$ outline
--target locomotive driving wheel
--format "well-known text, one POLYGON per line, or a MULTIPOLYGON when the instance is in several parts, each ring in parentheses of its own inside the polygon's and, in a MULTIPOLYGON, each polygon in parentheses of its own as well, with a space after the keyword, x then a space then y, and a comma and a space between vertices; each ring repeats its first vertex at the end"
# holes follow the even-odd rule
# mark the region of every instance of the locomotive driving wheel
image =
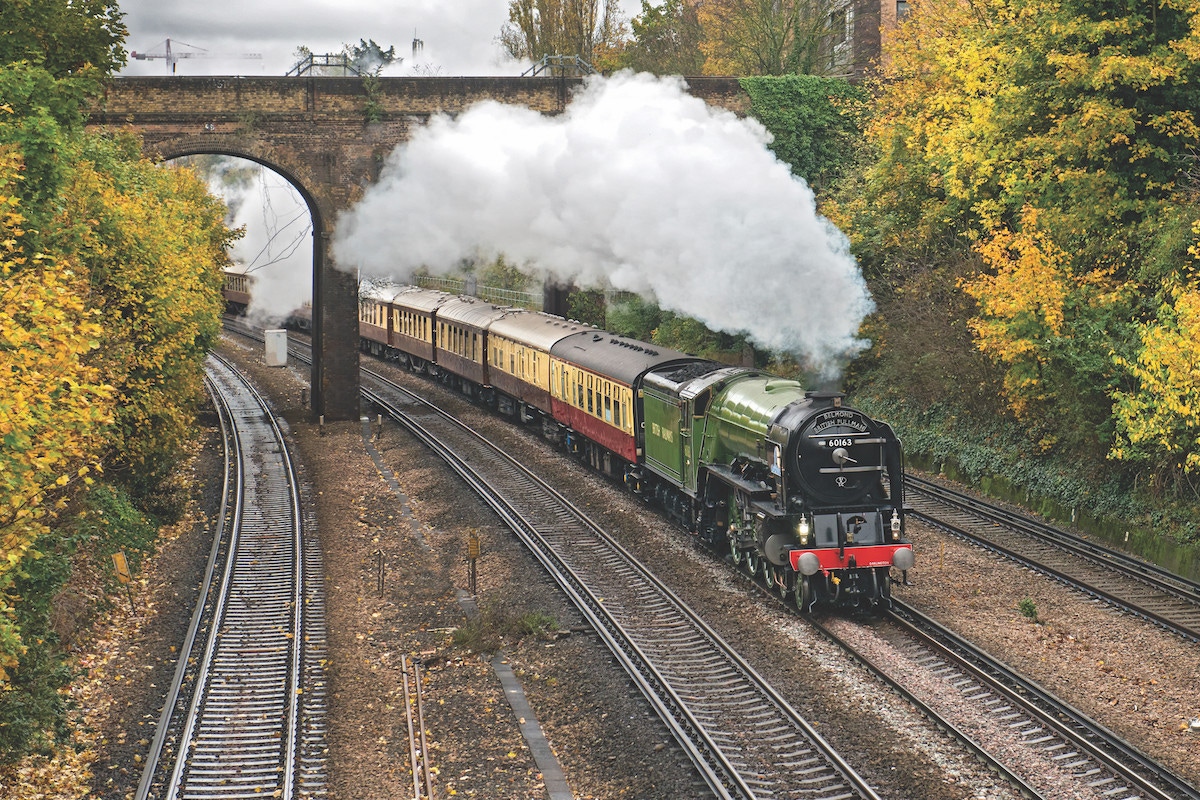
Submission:
POLYGON ((761 571, 763 571, 764 559, 761 553, 756 548, 746 551, 745 556, 745 570, 751 578, 757 578, 761 571))
MULTIPOLYGON (((744 563, 748 561, 750 553, 742 548, 741 544, 746 517, 743 498, 739 495, 729 505, 730 513, 729 524, 727 532, 729 538, 732 563, 737 567, 742 568, 744 563)), ((744 568, 749 569, 748 565, 744 568)))

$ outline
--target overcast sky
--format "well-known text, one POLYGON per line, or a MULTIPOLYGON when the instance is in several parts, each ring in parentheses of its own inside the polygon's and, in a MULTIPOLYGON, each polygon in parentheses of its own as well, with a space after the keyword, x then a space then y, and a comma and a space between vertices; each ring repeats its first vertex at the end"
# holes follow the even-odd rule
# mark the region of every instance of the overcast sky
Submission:
MULTIPOLYGON (((163 56, 165 41, 170 38, 174 55, 191 54, 177 60, 176 75, 282 75, 296 63, 295 49, 302 44, 316 54, 340 52, 343 45, 372 39, 384 47, 394 46, 403 63, 382 73, 386 75, 435 74, 445 76, 519 75, 526 68, 505 58, 495 40, 507 19, 508 0, 270 0, 119 0, 129 31, 126 48, 132 52, 163 56), (423 43, 414 60, 413 39, 423 43), (261 58, 242 58, 242 54, 257 54, 261 58)), ((131 58, 122 75, 169 75, 165 58, 142 59, 131 58)), ((641 9, 640 0, 621 0, 626 16, 641 9)))

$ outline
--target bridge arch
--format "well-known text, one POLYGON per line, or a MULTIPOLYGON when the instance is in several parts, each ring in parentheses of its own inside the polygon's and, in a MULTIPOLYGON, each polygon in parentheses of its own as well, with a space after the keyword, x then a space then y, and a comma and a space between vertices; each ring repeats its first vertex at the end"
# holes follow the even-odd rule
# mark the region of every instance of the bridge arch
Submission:
MULTIPOLYGON (((313 222, 313 319, 312 414, 333 421, 359 418, 358 285, 352 271, 336 269, 329 247, 338 212, 349 208, 377 178, 386 156, 436 113, 455 114, 484 99, 527 106, 546 114, 562 113, 581 79, 564 77, 440 78, 381 78, 370 83, 359 78, 321 77, 211 77, 113 78, 89 116, 89 127, 129 130, 141 136, 146 154, 164 159, 203 154, 235 156, 257 162, 283 175, 306 200, 313 222)), ((688 91, 712 104, 745 114, 751 104, 736 78, 687 78, 688 91)))
POLYGON ((304 200, 312 216, 314 232, 321 231, 328 232, 327 223, 336 217, 334 200, 312 174, 308 164, 296 160, 291 153, 280 152, 268 141, 251 136, 222 134, 210 136, 187 135, 145 144, 144 149, 145 156, 157 160, 168 160, 196 155, 216 155, 240 158, 263 165, 284 177, 298 192, 304 200))
MULTIPOLYGON (((331 336, 327 330, 330 314, 320 312, 331 305, 326 298, 332 288, 341 290, 343 307, 347 287, 328 287, 327 283, 341 284, 354 280, 349 275, 328 268, 328 247, 336 214, 336 202, 325 184, 313 175, 309 165, 258 137, 239 134, 212 135, 186 135, 161 140, 144 146, 145 156, 163 161, 194 155, 216 155, 240 158, 257 163, 274 171, 290 183, 306 204, 312 221, 312 255, 313 359, 310 376, 313 414, 315 418, 329 417, 330 421, 356 418, 359 414, 358 393, 359 352, 356 346, 347 348, 344 341, 348 335, 357 342, 357 302, 354 309, 354 331, 345 331, 345 312, 338 315, 340 336, 332 335, 338 344, 331 359, 328 354, 331 336), (339 364, 331 375, 326 367, 331 363, 339 364)), ((357 298, 357 286, 348 290, 357 298)))

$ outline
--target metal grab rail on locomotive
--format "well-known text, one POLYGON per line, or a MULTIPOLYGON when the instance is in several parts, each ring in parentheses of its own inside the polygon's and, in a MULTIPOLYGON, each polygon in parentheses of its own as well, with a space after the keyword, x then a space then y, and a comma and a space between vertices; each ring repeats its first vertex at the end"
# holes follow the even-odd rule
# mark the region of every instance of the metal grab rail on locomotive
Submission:
POLYGON ((907 536, 902 447, 891 427, 843 404, 842 394, 807 391, 798 382, 693 356, 550 315, 428 289, 394 286, 373 288, 360 296, 359 335, 363 351, 437 378, 500 413, 527 424, 539 423, 543 435, 600 471, 619 478, 634 492, 653 499, 692 533, 715 549, 727 549, 736 563, 764 579, 801 608, 873 609, 889 606, 893 568, 905 572, 915 563, 907 536))

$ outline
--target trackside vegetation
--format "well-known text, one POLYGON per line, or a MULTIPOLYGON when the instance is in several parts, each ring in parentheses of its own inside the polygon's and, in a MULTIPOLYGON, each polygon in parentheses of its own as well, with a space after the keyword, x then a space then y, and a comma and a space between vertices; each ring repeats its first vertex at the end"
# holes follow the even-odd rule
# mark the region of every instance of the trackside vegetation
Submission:
MULTIPOLYGON (((990 460, 1015 484, 1040 484, 1068 509, 1114 512, 1124 525, 1180 542, 1198 542, 1196 476, 1200 459, 1200 329, 1196 325, 1200 216, 1195 160, 1200 132, 1200 2, 1044 2, 1040 0, 990 0, 980 3, 929 3, 909 15, 885 47, 884 70, 875 86, 858 169, 830 193, 826 211, 849 234, 880 309, 865 331, 875 345, 850 376, 855 392, 878 398, 880 414, 911 426, 906 440, 927 439, 915 452, 930 461, 969 462, 969 452, 1008 451, 990 460)), ((989 474, 982 458, 960 465, 964 477, 977 480, 989 474)))
POLYGON ((18 1, 0 6, 4 35, 0 40, 0 771, 32 753, 47 753, 70 742, 74 725, 67 691, 75 669, 67 651, 74 637, 114 597, 110 555, 123 550, 134 568, 153 550, 159 526, 178 520, 188 489, 173 478, 194 434, 194 421, 203 396, 203 360, 219 334, 222 272, 232 234, 224 225, 225 208, 192 173, 160 167, 141 157, 139 141, 127 135, 101 135, 84 131, 84 114, 107 72, 124 64, 124 28, 114 2, 18 1))

